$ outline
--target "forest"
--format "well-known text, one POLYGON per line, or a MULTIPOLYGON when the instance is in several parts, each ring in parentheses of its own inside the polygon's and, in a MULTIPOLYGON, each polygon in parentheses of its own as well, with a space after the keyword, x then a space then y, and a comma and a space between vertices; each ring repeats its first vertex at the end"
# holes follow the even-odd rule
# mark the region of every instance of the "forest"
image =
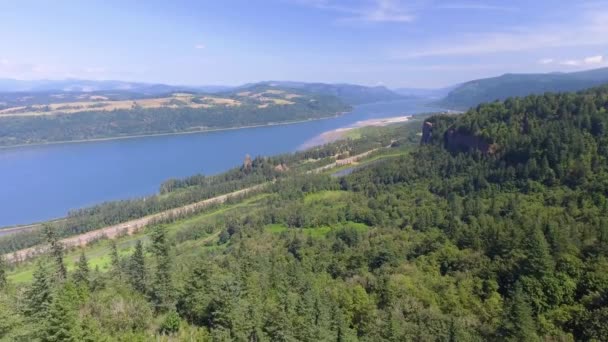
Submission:
MULTIPOLYGON (((386 154, 340 178, 325 174, 292 173, 279 178, 265 191, 195 216, 148 227, 143 235, 99 242, 85 248, 67 250, 60 244, 55 230, 49 225, 40 234, 49 247, 48 255, 20 265, 0 264, 0 341, 499 341, 608 341, 608 130, 608 86, 575 93, 544 94, 479 105, 462 115, 438 115, 425 120, 431 127, 419 147, 421 122, 386 129, 401 137, 386 154), (21 268, 32 274, 27 280, 18 277, 21 268)), ((205 176, 165 183, 162 192, 183 191, 205 184, 205 176)), ((377 144, 379 136, 361 137, 361 146, 377 144)))

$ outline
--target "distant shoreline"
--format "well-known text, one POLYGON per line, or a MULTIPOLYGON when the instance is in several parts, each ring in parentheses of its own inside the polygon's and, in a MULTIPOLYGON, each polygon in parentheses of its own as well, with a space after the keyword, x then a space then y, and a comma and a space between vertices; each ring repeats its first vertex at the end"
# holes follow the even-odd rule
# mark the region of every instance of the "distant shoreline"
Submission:
POLYGON ((4 145, 0 146, 0 150, 16 149, 21 148, 46 146, 51 145, 70 144, 96 142, 142 138, 149 137, 170 136, 175 135, 198 134, 226 131, 255 128, 278 126, 325 120, 341 116, 352 112, 341 112, 332 116, 291 121, 276 122, 254 125, 219 128, 195 131, 173 132, 159 133, 139 134, 124 136, 73 140, 57 141, 27 144, 9 145, 4 145))
POLYGON ((311 148, 315 146, 327 144, 342 139, 347 132, 357 128, 368 127, 381 127, 393 124, 402 123, 406 122, 412 119, 413 115, 402 115, 404 116, 389 117, 385 118, 371 119, 356 122, 348 126, 339 128, 324 132, 301 145, 303 149, 311 148))

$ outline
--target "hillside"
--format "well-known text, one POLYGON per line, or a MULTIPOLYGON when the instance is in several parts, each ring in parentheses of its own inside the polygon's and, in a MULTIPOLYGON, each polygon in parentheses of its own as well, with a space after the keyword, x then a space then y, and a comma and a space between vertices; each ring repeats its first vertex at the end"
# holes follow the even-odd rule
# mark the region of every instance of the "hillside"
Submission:
POLYGON ((182 93, 173 93, 151 97, 139 94, 103 92, 87 93, 49 93, 32 95, 17 93, 5 94, 4 107, 0 107, 0 146, 111 138, 140 135, 205 131, 220 129, 280 123, 329 117, 341 114, 351 108, 334 96, 308 93, 301 90, 258 86, 220 94, 182 93))
POLYGON ((322 95, 331 95, 336 96, 346 103, 352 105, 383 101, 398 100, 403 96, 382 86, 371 87, 351 84, 334 84, 285 81, 270 81, 246 84, 239 86, 191 86, 158 84, 112 80, 83 80, 77 79, 55 80, 28 80, 0 79, 0 109, 5 101, 15 97, 26 98, 21 100, 28 103, 37 98, 38 102, 46 96, 46 100, 56 102, 56 95, 62 95, 67 98, 75 98, 79 96, 96 95, 111 97, 124 97, 129 96, 136 98, 159 96, 180 92, 213 94, 218 93, 228 93, 245 89, 255 86, 269 86, 296 89, 300 91, 322 95))
POLYGON ((466 82, 450 91, 448 95, 438 103, 446 108, 461 109, 466 109, 477 105, 481 103, 499 100, 503 100, 509 97, 524 96, 536 94, 542 94, 546 92, 569 92, 576 91, 608 83, 608 68, 604 68, 579 72, 565 73, 531 74, 507 74, 497 77, 482 79, 466 82))
MULTIPOLYGON (((375 128, 373 133, 294 155, 247 162, 233 176, 253 171, 261 176, 288 170, 265 190, 198 213, 161 222, 140 233, 119 238, 115 245, 104 240, 82 249, 66 252, 56 245, 47 258, 8 267, 9 283, 0 294, 2 322, 6 322, 0 339, 45 337, 60 329, 66 336, 116 340, 192 339, 196 340, 407 341, 545 341, 604 340, 608 334, 608 209, 606 198, 608 179, 608 86, 583 92, 517 98, 481 106, 462 115, 438 115, 412 126, 375 128), (354 148, 383 146, 388 138, 393 146, 371 156, 347 176, 305 173, 354 148), (420 125, 425 127, 422 138, 418 134, 420 125)), ((204 177, 166 183, 163 193, 188 196, 205 188, 204 177)), ((81 222, 113 212, 126 214, 123 204, 90 211, 81 222)), ((53 234, 46 234, 49 242, 57 241, 53 234)), ((140 202, 130 210, 148 206, 140 202)))
POLYGON ((346 84, 307 83, 301 82, 279 81, 268 81, 259 83, 259 85, 266 85, 283 87, 297 89, 307 92, 317 94, 333 95, 339 98, 344 102, 351 105, 357 105, 376 102, 391 101, 408 98, 396 93, 383 86, 379 86, 371 87, 358 85, 346 84))

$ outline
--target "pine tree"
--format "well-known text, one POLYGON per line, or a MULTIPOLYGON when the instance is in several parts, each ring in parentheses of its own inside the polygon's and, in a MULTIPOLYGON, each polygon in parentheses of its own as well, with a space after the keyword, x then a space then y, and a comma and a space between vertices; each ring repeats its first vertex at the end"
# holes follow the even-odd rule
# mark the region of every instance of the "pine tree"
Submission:
POLYGON ((67 279, 67 270, 64 263, 64 249, 63 245, 59 240, 54 229, 51 225, 47 224, 44 227, 44 232, 48 243, 50 247, 50 251, 52 256, 55 261, 57 267, 56 272, 57 279, 61 281, 67 279))
POLYGON ((540 277, 551 272, 553 268, 552 258, 550 252, 549 246, 543 233, 540 228, 533 226, 528 232, 527 236, 523 243, 525 251, 526 259, 523 263, 522 266, 523 275, 528 275, 536 277, 540 277))
POLYGON ((44 342, 49 342, 80 341, 81 336, 78 322, 77 301, 77 295, 71 283, 66 283, 58 292, 53 301, 49 309, 44 331, 40 339, 44 342))
POLYGON ((111 242, 111 250, 110 254, 111 258, 112 274, 119 280, 121 280, 122 276, 122 269, 120 263, 120 259, 116 242, 113 239, 111 242))
POLYGON ((183 287, 183 291, 181 291, 177 302, 177 309, 181 316, 190 322, 197 325, 204 325, 207 320, 208 322, 208 317, 206 308, 208 307, 210 286, 209 282, 210 272, 210 266, 202 262, 201 262, 195 265, 190 274, 183 287))
POLYGON ((75 283, 84 285, 89 288, 90 284, 90 271, 87 258, 83 250, 80 257, 76 265, 76 269, 73 276, 75 283))
POLYGON ((511 300, 505 303, 506 308, 504 312, 504 316, 501 322, 501 325, 498 331, 501 339, 512 341, 538 341, 532 310, 524 295, 521 285, 517 284, 511 300))
POLYGON ((159 225, 153 229, 150 237, 152 242, 151 249, 156 261, 156 272, 153 283, 152 290, 152 299, 158 311, 167 311, 172 305, 172 283, 170 271, 171 267, 171 262, 169 254, 169 245, 166 237, 166 233, 164 227, 159 225))
POLYGON ((6 263, 4 259, 4 256, 0 254, 0 290, 4 289, 6 287, 8 283, 6 273, 6 263))
POLYGON ((129 275, 131 283, 134 289, 141 293, 146 293, 146 278, 145 259, 143 246, 142 242, 138 240, 136 245, 135 250, 131 258, 129 275))
POLYGON ((53 298, 52 293, 52 282, 48 273, 44 265, 39 261, 33 275, 33 282, 27 290, 26 293, 26 298, 24 312, 27 316, 36 320, 39 318, 44 318, 46 315, 53 298))
POLYGON ((81 320, 80 328, 81 334, 81 338, 80 342, 105 342, 110 340, 102 333, 98 323, 94 319, 90 317, 86 317, 81 320))

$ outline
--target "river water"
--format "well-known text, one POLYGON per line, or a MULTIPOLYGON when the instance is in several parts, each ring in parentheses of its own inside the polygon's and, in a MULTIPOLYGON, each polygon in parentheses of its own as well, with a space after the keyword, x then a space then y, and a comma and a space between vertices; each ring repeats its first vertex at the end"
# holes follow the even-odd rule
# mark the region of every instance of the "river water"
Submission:
POLYGON ((239 165, 246 155, 271 155, 296 151, 323 132, 347 126, 362 120, 414 114, 439 110, 428 106, 421 100, 402 100, 358 106, 350 113, 334 118, 294 124, 192 134, 173 135, 13 148, 0 150, 0 226, 32 223, 65 216, 70 209, 86 207, 106 201, 144 196, 156 193, 160 184, 166 179, 184 177, 197 173, 209 175, 218 173, 239 165))

